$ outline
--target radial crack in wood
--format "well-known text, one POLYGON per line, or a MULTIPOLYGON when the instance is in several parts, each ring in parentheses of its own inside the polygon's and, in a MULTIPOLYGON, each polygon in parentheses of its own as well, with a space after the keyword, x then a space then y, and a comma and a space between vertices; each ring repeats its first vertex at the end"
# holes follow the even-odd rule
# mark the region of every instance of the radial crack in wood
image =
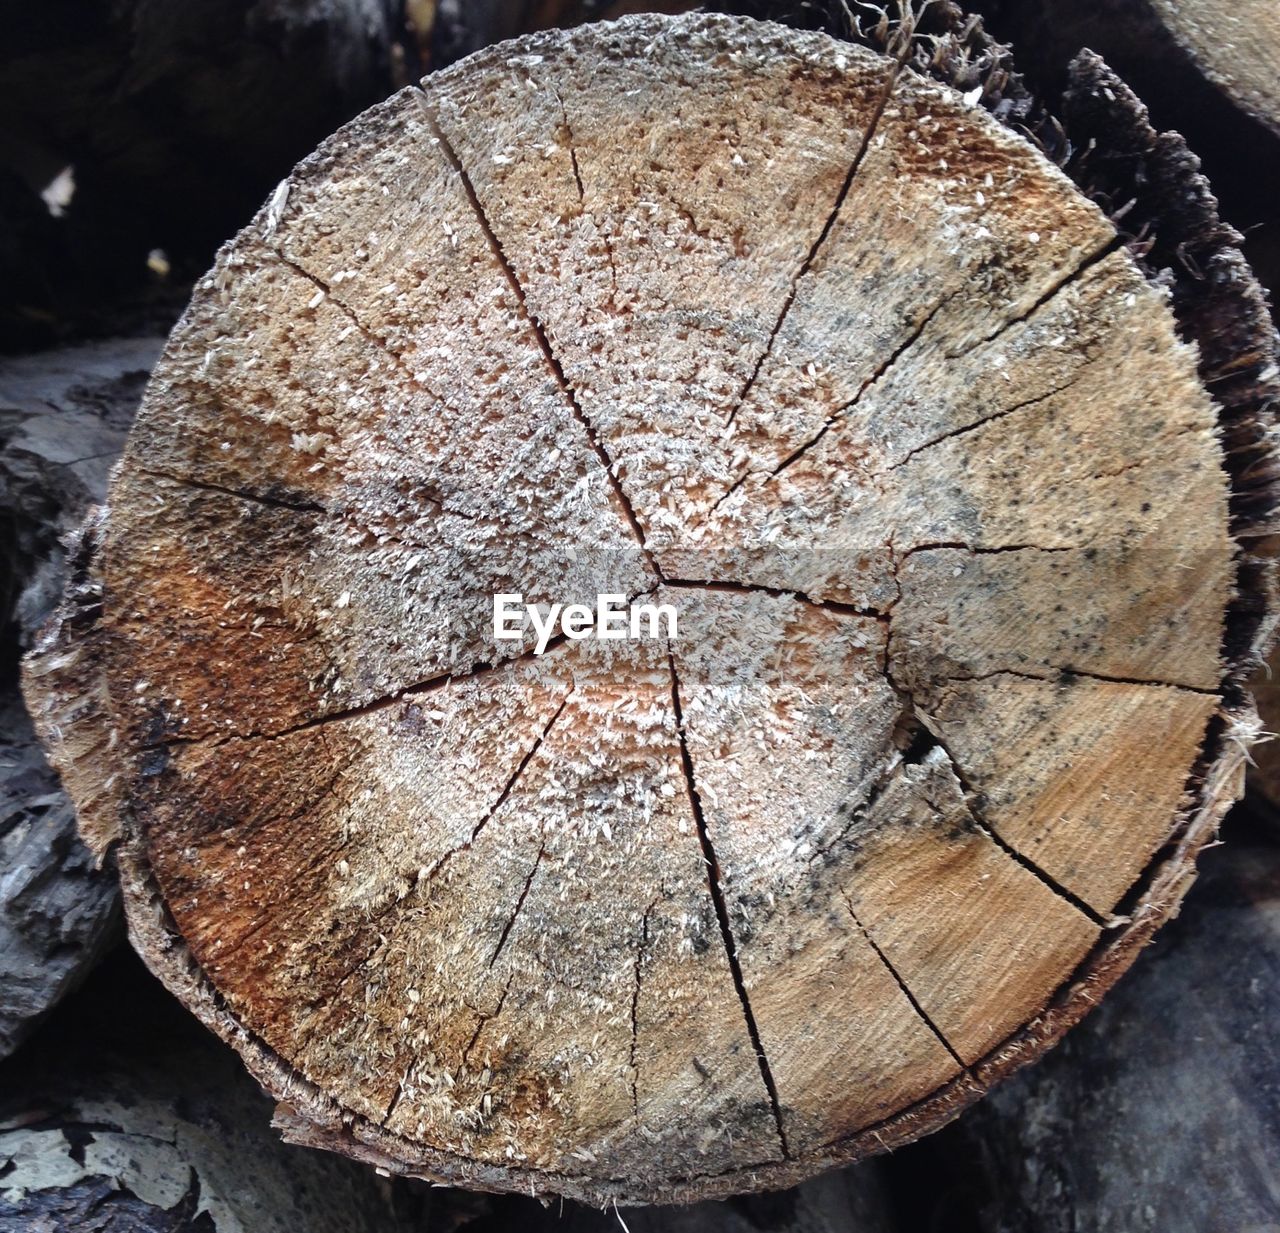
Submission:
POLYGON ((158 364, 109 499, 77 541, 75 586, 27 666, 26 691, 95 850, 117 853, 134 942, 180 997, 229 1041, 280 1100, 289 1134, 393 1169, 475 1186, 611 1200, 687 1198, 783 1184, 935 1127, 1076 1020, 1181 895, 1187 860, 1234 789, 1243 703, 1223 649, 1239 599, 1220 417, 1166 303, 1098 208, 1024 139, 899 57, 765 24, 696 15, 633 18, 493 47, 360 115, 301 165, 256 221, 222 251, 158 364), (620 596, 616 639, 549 617, 620 596), (510 640, 493 623, 499 601, 542 606, 510 640))

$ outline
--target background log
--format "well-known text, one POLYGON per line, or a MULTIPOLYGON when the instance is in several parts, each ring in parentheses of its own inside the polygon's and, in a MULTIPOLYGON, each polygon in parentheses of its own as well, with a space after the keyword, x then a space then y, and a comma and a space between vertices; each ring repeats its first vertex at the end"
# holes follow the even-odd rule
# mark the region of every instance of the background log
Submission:
POLYGON ((37 1022, 89 971, 119 935, 119 891, 114 871, 99 871, 76 831, 74 811, 32 731, 29 717, 13 682, 9 684, 0 703, 0 888, 0 1057, 9 1054, 31 1031, 37 1022))
POLYGON ((357 1233, 396 1233, 421 1228, 417 1202, 370 1171, 336 1157, 283 1145, 270 1126, 270 1104, 231 1053, 178 1008, 131 958, 123 955, 103 967, 21 1055, 0 1067, 0 1229, 7 1233, 357 1233))
MULTIPOLYGON (((1148 104, 1171 99, 1176 88, 1190 85, 1199 103, 1215 93, 1237 113, 1215 111, 1232 119, 1218 131, 1232 142, 1243 140, 1252 130, 1240 113, 1280 136, 1280 14, 1268 0, 1103 0, 994 0, 983 9, 993 31, 1027 52, 1027 67, 1056 63, 1059 72, 1076 52, 1085 47, 1101 54, 1147 98, 1146 83, 1156 85, 1148 104)), ((1213 120, 1205 116, 1198 128, 1213 120)))
MULTIPOLYGON (((1013 45, 1019 67, 1042 98, 1053 101, 1067 86, 1068 67, 1076 53, 1086 48, 1100 54, 1150 109, 1156 128, 1179 132, 1204 166, 1226 221, 1242 233, 1245 254, 1264 281, 1275 287, 1280 270, 1280 118, 1276 110, 1275 84, 1280 78, 1280 47, 1277 43, 1277 10, 1270 0, 1192 0, 989 0, 981 9, 987 26, 996 37, 1013 45), (1163 20, 1177 14, 1177 24, 1221 29, 1225 22, 1239 27, 1245 40, 1256 40, 1255 50, 1270 62, 1271 103, 1249 107, 1246 96, 1233 96, 1214 83, 1163 20)), ((1228 40, 1219 48, 1223 63, 1229 70, 1232 54, 1228 40)))
POLYGON ((89 343, 27 356, 0 358, 0 547, 6 569, 0 579, 0 619, 4 624, 6 653, 31 645, 33 635, 53 609, 66 581, 64 538, 80 524, 89 505, 105 500, 109 472, 119 457, 147 380, 163 345, 163 337, 148 336, 89 343))
POLYGON ((109 470, 117 459, 162 339, 140 338, 93 343, 27 357, 0 359, 0 554, 0 621, 4 629, 4 661, 0 669, 0 850, 5 872, 0 880, 0 1057, 12 1051, 40 1018, 89 970, 118 934, 118 883, 113 871, 100 871, 77 834, 74 811, 36 740, 16 686, 17 656, 52 610, 67 580, 64 538, 78 525, 89 505, 104 500, 109 470))

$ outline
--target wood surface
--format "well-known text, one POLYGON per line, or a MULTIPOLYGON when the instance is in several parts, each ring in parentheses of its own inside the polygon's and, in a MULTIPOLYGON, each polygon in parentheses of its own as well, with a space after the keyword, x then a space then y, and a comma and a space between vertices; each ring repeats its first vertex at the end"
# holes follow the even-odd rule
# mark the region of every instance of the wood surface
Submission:
POLYGON ((1189 859, 1238 790, 1251 713, 1221 652, 1239 592, 1229 469, 1218 416, 1172 310, 1101 211, 1054 165, 965 96, 864 48, 741 20, 645 17, 496 46, 363 114, 301 165, 203 280, 155 373, 106 510, 85 524, 64 612, 28 663, 27 692, 95 851, 117 850, 135 944, 176 993, 236 1046, 277 1098, 290 1136, 432 1178, 600 1200, 683 1199, 782 1184, 930 1130, 1062 1033, 1112 982, 1185 889, 1189 859), (682 632, 667 643, 559 642, 541 658, 490 639, 495 591, 564 602, 611 590, 676 604, 682 632))
POLYGON ((121 452, 148 375, 163 346, 161 338, 113 339, 0 362, 0 547, 5 565, 0 581, 0 619, 8 636, 0 679, 0 855, 4 868, 0 891, 0 1057, 14 1050, 53 1006, 83 978, 120 934, 119 890, 114 873, 100 868, 77 834, 75 811, 44 755, 18 691, 15 660, 59 603, 69 571, 62 539, 81 522, 89 505, 105 499, 109 473, 121 452))
POLYGON ((1193 4, 1174 0, 1149 0, 1153 11, 1175 41, 1194 60, 1208 80, 1229 96, 1243 111, 1267 124, 1273 131, 1280 132, 1280 9, 1268 0, 1197 0, 1193 4))
POLYGON ((402 1233, 424 1227, 404 1195, 369 1169, 339 1158, 282 1144, 270 1127, 271 1105, 229 1051, 160 990, 137 963, 118 955, 108 959, 82 990, 54 1015, 38 1038, 0 1067, 0 1229, 5 1233, 402 1233))

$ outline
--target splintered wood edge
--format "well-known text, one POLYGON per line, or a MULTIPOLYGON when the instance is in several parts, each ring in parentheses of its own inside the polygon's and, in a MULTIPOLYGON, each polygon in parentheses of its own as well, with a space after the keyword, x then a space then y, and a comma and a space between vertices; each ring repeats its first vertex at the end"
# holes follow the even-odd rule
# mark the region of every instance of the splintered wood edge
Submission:
MULTIPOLYGON (((479 1162, 448 1152, 413 1145, 349 1111, 301 1076, 235 1019, 175 928, 138 837, 120 817, 113 794, 103 713, 83 688, 92 675, 92 626, 97 614, 93 558, 106 512, 93 511, 73 549, 75 569, 66 599, 36 648, 45 661, 41 681, 23 680, 32 712, 51 715, 52 699, 75 697, 79 705, 66 728, 52 733, 63 775, 77 780, 83 833, 100 858, 112 850, 124 885, 130 940, 165 984, 218 1035, 237 1049, 258 1081, 280 1102, 276 1122, 288 1140, 343 1153, 388 1171, 481 1189, 560 1194, 591 1203, 689 1201, 794 1184, 824 1169, 893 1148, 947 1123, 1004 1075, 1038 1057, 1096 1004, 1172 914, 1194 878, 1197 853, 1215 837, 1221 818, 1242 792, 1248 749, 1261 731, 1243 681, 1273 639, 1277 607, 1271 566, 1248 548, 1275 525, 1277 464, 1269 433, 1277 401, 1276 338, 1265 318, 1265 303, 1238 251, 1238 238, 1219 223, 1213 200, 1180 140, 1153 133, 1137 100, 1096 60, 1077 65, 1076 85, 1107 100, 1116 142, 1163 154, 1194 208, 1164 218, 1158 245, 1148 244, 1145 273, 1168 283, 1150 252, 1176 252, 1197 240, 1227 272, 1239 353, 1252 357, 1243 374, 1249 389, 1224 406, 1217 384, 1210 386, 1222 418, 1235 509, 1234 536, 1241 550, 1236 599, 1229 613, 1221 712, 1211 726, 1191 777, 1175 838, 1153 861, 1108 931, 1038 1016, 928 1098, 803 1158, 735 1168, 729 1172, 655 1182, 638 1192, 628 1178, 602 1179, 479 1162), (71 655, 70 630, 76 629, 76 652, 71 655)), ((906 63, 947 83, 970 89, 979 62, 984 104, 1001 119, 1002 93, 1021 88, 998 53, 975 58, 985 36, 971 26, 953 31, 906 63)), ((1212 341, 1198 328, 1195 313, 1178 315, 1180 334, 1201 347, 1203 379, 1212 341)), ((1037 136, 1024 108, 1015 110, 1008 127, 1037 136)), ((1097 186, 1067 166, 1079 186, 1097 199, 1097 186)), ((900 31, 865 40, 880 51, 900 31)), ((1057 122, 1041 113, 1040 132, 1052 134, 1057 122)))

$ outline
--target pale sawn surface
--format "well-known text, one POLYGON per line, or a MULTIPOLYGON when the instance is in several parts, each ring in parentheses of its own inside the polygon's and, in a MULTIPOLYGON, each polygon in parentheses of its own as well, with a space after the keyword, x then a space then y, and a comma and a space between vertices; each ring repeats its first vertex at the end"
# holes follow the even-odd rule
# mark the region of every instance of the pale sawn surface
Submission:
POLYGON ((95 843, 132 836, 191 955, 236 1023, 404 1165, 438 1176, 482 1166, 486 1185, 651 1197, 713 1177, 814 1160, 946 1091, 971 1089, 985 1060, 1040 1013, 1099 943, 1109 918, 1185 815, 1187 782, 1221 702, 1219 648, 1233 574, 1216 416, 1165 305, 1068 180, 965 99, 861 49, 768 26, 714 18, 640 19, 495 47, 366 113, 324 145, 217 261, 158 368, 113 492, 99 566, 104 596, 94 647, 35 658, 29 678, 50 740, 80 741, 59 680, 101 670, 99 744, 80 760, 113 776, 67 776, 95 843), (487 640, 494 591, 565 601, 612 589, 678 603, 681 637, 611 656, 603 643, 560 643, 539 659, 487 640))

